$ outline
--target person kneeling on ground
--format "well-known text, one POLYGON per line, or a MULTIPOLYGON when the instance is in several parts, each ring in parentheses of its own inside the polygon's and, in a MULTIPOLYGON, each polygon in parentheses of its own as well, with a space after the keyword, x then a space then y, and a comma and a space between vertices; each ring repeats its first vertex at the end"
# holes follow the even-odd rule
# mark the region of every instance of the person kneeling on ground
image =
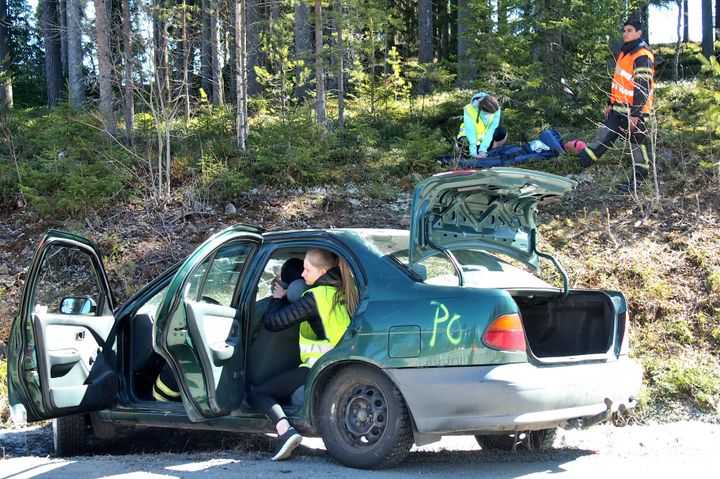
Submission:
POLYGON ((494 96, 483 92, 477 92, 464 108, 464 119, 457 136, 458 140, 467 139, 469 152, 471 158, 481 158, 486 157, 489 150, 503 145, 507 138, 507 131, 500 126, 501 111, 498 99, 494 96))
POLYGON ((264 413, 274 424, 278 435, 276 448, 271 459, 275 461, 289 458, 292 452, 302 441, 302 437, 290 424, 278 401, 289 396, 298 388, 304 385, 311 369, 320 357, 332 349, 345 333, 358 302, 356 290, 348 264, 326 249, 311 249, 306 252, 302 276, 309 288, 298 301, 288 302, 286 289, 278 283, 273 290, 273 297, 263 317, 263 326, 270 331, 279 331, 299 322, 299 342, 301 363, 298 368, 282 373, 253 388, 247 396, 247 403, 256 410, 264 413))

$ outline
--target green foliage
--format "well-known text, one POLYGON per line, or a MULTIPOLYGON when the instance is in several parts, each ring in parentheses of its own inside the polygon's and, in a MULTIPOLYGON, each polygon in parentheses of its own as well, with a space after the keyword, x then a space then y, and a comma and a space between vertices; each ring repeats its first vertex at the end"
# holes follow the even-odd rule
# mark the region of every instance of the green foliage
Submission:
POLYGON ((290 116, 286 119, 269 120, 263 125, 251 130, 249 154, 252 159, 248 166, 251 177, 263 183, 269 184, 293 186, 324 182, 330 178, 331 168, 328 151, 332 140, 325 130, 314 121, 307 110, 290 116))
POLYGON ((284 2, 282 13, 275 17, 269 26, 267 31, 260 31, 260 51, 265 54, 267 61, 265 65, 254 66, 258 83, 263 86, 263 96, 273 99, 268 103, 270 112, 279 111, 284 116, 291 104, 297 103, 298 98, 292 95, 296 86, 307 82, 310 75, 310 69, 302 58, 295 58, 293 40, 294 19, 291 7, 293 2, 284 2))
POLYGON ((7 360, 4 358, 0 358, 0 427, 4 427, 9 424, 10 415, 8 399, 7 380, 7 360))
POLYGON ((713 365, 706 361, 695 361, 674 357, 661 359, 654 356, 643 361, 650 387, 654 392, 656 398, 662 398, 663 402, 669 403, 680 400, 689 400, 701 409, 707 412, 716 413, 720 412, 720 378, 716 373, 718 365, 713 365))
POLYGON ((407 135, 402 138, 397 138, 395 143, 390 151, 390 155, 395 154, 397 159, 389 170, 391 174, 400 175, 406 175, 412 173, 420 174, 424 176, 432 172, 436 166, 434 156, 446 152, 448 147, 440 132, 421 125, 414 125, 407 131, 407 135))
POLYGON ((89 116, 76 116, 63 106, 49 111, 41 110, 16 111, 4 121, 2 126, 7 136, 5 147, 11 142, 18 160, 19 178, 14 164, 2 162, 3 179, 0 183, 0 200, 4 200, 20 191, 32 207, 42 215, 64 217, 69 215, 84 214, 126 197, 127 191, 125 187, 129 180, 125 166, 127 159, 121 152, 115 151, 110 141, 102 139, 96 120, 89 116))
POLYGON ((544 125, 587 124, 587 118, 598 118, 598 105, 605 105, 611 76, 606 65, 610 59, 609 38, 617 39, 617 33, 609 37, 609 32, 618 32, 625 14, 623 1, 594 2, 582 0, 530 3, 518 0, 504 3, 508 12, 518 12, 507 16, 507 21, 492 32, 493 5, 487 2, 470 2, 471 12, 470 17, 462 20, 474 31, 479 30, 486 34, 472 35, 471 56, 477 60, 476 70, 480 79, 476 87, 497 94, 502 100, 508 120, 521 120, 519 131, 540 129, 544 125), (560 85, 560 78, 564 78, 577 94, 573 97, 565 95, 560 85))
POLYGON ((12 32, 10 36, 8 45, 10 62, 10 70, 12 74, 14 103, 16 108, 22 108, 41 105, 45 102, 43 89, 38 87, 45 84, 45 73, 44 53, 42 47, 42 36, 38 23, 33 19, 34 13, 29 2, 22 0, 7 0, 8 22, 12 32))

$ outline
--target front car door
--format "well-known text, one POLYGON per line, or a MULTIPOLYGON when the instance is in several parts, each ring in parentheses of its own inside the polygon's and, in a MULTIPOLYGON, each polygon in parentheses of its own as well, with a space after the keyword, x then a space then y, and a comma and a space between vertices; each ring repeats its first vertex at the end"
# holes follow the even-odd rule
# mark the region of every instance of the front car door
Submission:
POLYGON ((9 398, 14 421, 20 423, 97 410, 109 405, 115 401, 117 394, 115 319, 113 315, 114 303, 98 249, 92 242, 73 234, 57 231, 48 231, 42 238, 37 248, 25 283, 18 317, 13 321, 9 348, 8 371, 9 398))
POLYGON ((171 282, 154 327, 154 346, 177 373, 184 405, 189 418, 194 421, 225 415, 238 408, 244 398, 245 327, 241 320, 244 311, 238 306, 239 286, 247 268, 262 240, 261 231, 245 226, 236 226, 223 231, 212 237, 195 250, 180 268, 171 282))

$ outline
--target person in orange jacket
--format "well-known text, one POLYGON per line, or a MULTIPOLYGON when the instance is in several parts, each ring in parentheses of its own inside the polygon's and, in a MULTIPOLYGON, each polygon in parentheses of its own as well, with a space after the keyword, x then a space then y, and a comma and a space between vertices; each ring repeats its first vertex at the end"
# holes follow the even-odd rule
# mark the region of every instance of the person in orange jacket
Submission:
POLYGON ((624 44, 618 57, 612 82, 610 100, 604 110, 605 122, 598 129, 595 137, 579 154, 579 162, 582 167, 588 167, 608 150, 614 141, 619 137, 629 140, 634 167, 634 174, 632 179, 626 183, 617 185, 618 189, 625 192, 635 191, 640 184, 648 177, 650 163, 648 151, 648 140, 647 119, 652 111, 654 91, 654 54, 648 45, 642 39, 644 29, 639 19, 630 18, 624 23, 622 32, 624 44))

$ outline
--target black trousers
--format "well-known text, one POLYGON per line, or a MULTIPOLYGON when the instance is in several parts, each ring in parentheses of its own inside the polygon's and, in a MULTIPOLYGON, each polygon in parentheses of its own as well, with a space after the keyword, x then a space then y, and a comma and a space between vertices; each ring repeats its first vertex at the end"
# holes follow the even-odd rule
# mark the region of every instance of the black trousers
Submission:
POLYGON ((284 412, 278 403, 282 399, 290 397, 295 390, 304 385, 311 369, 307 367, 299 367, 280 374, 253 388, 248 395, 247 400, 248 404, 254 409, 265 414, 275 425, 281 420, 286 418, 284 412))
MULTIPOLYGON (((493 139, 490 145, 489 150, 493 149, 497 143, 506 139, 508 134, 506 129, 503 127, 497 127, 493 134, 493 139)), ((469 144, 466 137, 462 136, 460 139, 461 146, 462 146, 466 153, 469 149, 469 144)))
POLYGON ((644 118, 640 116, 636 128, 628 134, 629 118, 627 114, 612 110, 604 123, 598 129, 594 138, 580 154, 581 158, 587 166, 602 156, 618 138, 625 140, 629 139, 631 155, 637 173, 646 176, 650 165, 648 153, 648 134, 647 125, 644 118))

